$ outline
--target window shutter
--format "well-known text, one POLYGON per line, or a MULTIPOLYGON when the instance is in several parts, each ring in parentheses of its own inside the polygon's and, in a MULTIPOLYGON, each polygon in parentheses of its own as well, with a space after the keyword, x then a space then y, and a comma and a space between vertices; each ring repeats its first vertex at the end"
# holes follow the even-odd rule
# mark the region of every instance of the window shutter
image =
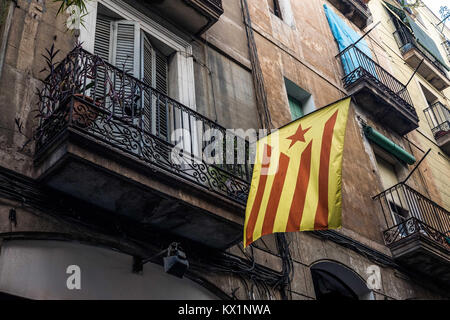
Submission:
POLYGON ((114 23, 115 29, 115 44, 113 52, 115 66, 122 71, 124 70, 128 73, 135 76, 139 76, 139 38, 139 26, 137 22, 129 21, 118 21, 114 23))
POLYGON ((137 87, 133 86, 133 82, 122 76, 123 72, 135 77, 139 77, 140 35, 140 30, 138 22, 122 20, 113 23, 114 29, 114 33, 113 58, 114 64, 121 72, 111 76, 115 82, 114 87, 120 98, 120 104, 114 101, 114 113, 117 115, 124 113, 128 116, 134 116, 140 103, 138 101, 142 98, 141 93, 137 91, 137 87))
POLYGON ((107 17, 101 16, 97 16, 97 21, 95 27, 95 36, 94 49, 94 53, 107 62, 109 62, 110 53, 111 35, 111 20, 107 17))
POLYGON ((292 120, 295 120, 300 118, 304 116, 303 109, 301 103, 296 99, 290 96, 288 96, 289 105, 291 113, 292 120))
MULTIPOLYGON (((154 67, 153 68, 154 52, 151 43, 145 34, 141 31, 141 80, 146 84, 151 87, 153 87, 153 81, 154 77, 153 73, 154 67)), ((152 101, 153 98, 150 90, 145 90, 143 93, 143 108, 144 110, 143 115, 144 129, 150 132, 155 133, 154 129, 156 125, 155 120, 154 108, 152 108, 152 101)))
POLYGON ((167 81, 168 75, 168 64, 167 57, 157 51, 155 51, 155 62, 156 66, 155 67, 156 71, 155 86, 157 90, 165 94, 169 93, 168 92, 168 85, 167 81))
POLYGON ((145 34, 142 31, 142 50, 141 54, 142 60, 141 58, 142 68, 142 76, 141 74, 142 81, 150 86, 153 86, 153 49, 151 43, 145 34))
MULTIPOLYGON (((94 54, 98 55, 101 58, 106 62, 110 62, 111 50, 111 36, 112 20, 105 16, 98 15, 96 22, 95 38, 94 45, 94 54)), ((106 95, 105 88, 105 67, 99 66, 97 70, 97 75, 96 96, 104 99, 106 95)))
MULTIPOLYGON (((142 81, 159 92, 166 94, 168 93, 168 67, 167 58, 153 47, 149 39, 144 32, 141 32, 141 77, 142 81)), ((144 116, 143 120, 145 129, 155 135, 165 140, 168 140, 168 131, 169 121, 168 102, 165 96, 159 95, 155 92, 152 94, 151 90, 146 90, 143 94, 143 98, 144 116)))
MULTIPOLYGON (((161 53, 155 50, 155 73, 154 86, 156 90, 167 95, 168 93, 168 64, 167 57, 161 53)), ((159 105, 157 109, 157 117, 156 122, 157 128, 157 132, 160 137, 167 140, 169 131, 168 129, 169 123, 169 109, 168 111, 169 102, 166 97, 162 96, 161 95, 159 105)))

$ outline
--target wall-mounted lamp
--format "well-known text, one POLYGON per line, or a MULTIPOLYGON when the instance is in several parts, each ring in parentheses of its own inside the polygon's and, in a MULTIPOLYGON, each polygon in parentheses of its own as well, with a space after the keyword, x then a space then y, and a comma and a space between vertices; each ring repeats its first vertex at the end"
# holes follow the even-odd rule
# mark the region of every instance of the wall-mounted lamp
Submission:
POLYGON ((179 278, 182 278, 189 267, 189 263, 186 256, 185 252, 181 250, 180 244, 174 242, 166 249, 155 255, 151 257, 146 259, 142 259, 138 257, 134 257, 133 268, 133 273, 139 273, 143 272, 143 265, 167 253, 167 256, 163 258, 164 269, 166 273, 173 275, 179 278))

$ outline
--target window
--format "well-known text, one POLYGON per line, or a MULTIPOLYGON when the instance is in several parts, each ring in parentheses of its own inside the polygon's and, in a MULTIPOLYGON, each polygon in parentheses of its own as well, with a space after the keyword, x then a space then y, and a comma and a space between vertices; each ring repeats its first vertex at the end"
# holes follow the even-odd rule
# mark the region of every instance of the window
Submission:
POLYGON ((97 16, 94 47, 94 53, 115 66, 128 72, 164 94, 168 94, 168 79, 169 57, 164 54, 157 46, 153 44, 150 35, 141 30, 138 22, 119 19, 118 21, 114 17, 98 14, 97 16))
MULTIPOLYGON (((400 167, 400 163, 395 159, 377 147, 373 146, 379 174, 382 184, 384 190, 387 190, 397 185, 400 181, 398 174, 400 167)), ((389 208, 393 222, 393 225, 401 225, 399 230, 403 236, 404 230, 404 226, 402 225, 410 216, 409 207, 404 188, 398 188, 392 189, 386 193, 386 199, 388 202, 389 208)))
POLYGON ((86 4, 88 13, 84 18, 85 27, 81 29, 79 40, 87 51, 95 53, 119 68, 123 67, 124 62, 128 73, 165 93, 177 101, 195 110, 196 109, 195 92, 194 65, 192 55, 192 45, 181 37, 152 19, 141 10, 136 9, 124 1, 117 1, 104 0, 100 1, 90 1, 86 4))
POLYGON ((378 154, 375 154, 378 167, 378 170, 383 186, 384 189, 388 189, 392 187, 398 183, 399 181, 395 167, 395 163, 391 163, 393 162, 387 160, 383 157, 378 154))
POLYGON ((314 101, 312 95, 303 89, 299 87, 293 82, 285 78, 285 83, 287 94, 290 111, 292 120, 295 120, 304 116, 305 115, 310 113, 315 110, 314 101))
POLYGON ((282 19, 282 17, 279 0, 268 0, 268 3, 270 12, 279 18, 282 19))
MULTIPOLYGON (((142 30, 139 23, 135 21, 124 20, 112 13, 108 15, 102 14, 102 12, 109 12, 100 6, 97 16, 94 45, 94 53, 109 63, 141 80, 159 92, 168 95, 169 91, 169 81, 168 77, 169 71, 169 57, 165 55, 151 39, 151 36, 142 30)), ((164 103, 160 102, 158 103, 154 97, 147 92, 143 92, 139 102, 145 113, 150 113, 147 117, 143 117, 146 129, 164 139, 168 139, 169 131, 168 125, 169 121, 169 113, 164 103)), ((132 87, 125 84, 125 93, 131 93, 132 87)), ((119 114, 123 112, 119 106, 114 113, 119 114)), ((125 113, 132 115, 131 110, 124 109, 125 113)), ((105 90, 103 82, 101 81, 101 90, 105 90)), ((104 96, 107 96, 106 92, 102 92, 104 96)), ((120 82, 117 86, 121 86, 120 82)), ((103 78, 104 74, 100 76, 103 78)))
POLYGON ((428 107, 425 110, 425 115, 433 134, 436 134, 435 130, 440 127, 441 122, 442 124, 442 119, 445 119, 441 113, 439 108, 435 104, 439 102, 438 97, 420 83, 419 82, 419 87, 420 87, 424 98, 428 107))
POLYGON ((295 120, 304 116, 302 104, 295 98, 291 96, 288 95, 289 106, 290 108, 292 119, 293 120, 295 120))
MULTIPOLYGON (((165 103, 164 94, 196 111, 194 69, 192 53, 192 45, 181 37, 152 19, 141 10, 136 9, 123 1, 102 0, 87 2, 88 12, 84 19, 85 27, 81 29, 79 40, 85 50, 94 53, 120 70, 124 70, 130 75, 156 89, 158 93, 147 90, 140 91, 129 81, 124 81, 125 96, 129 91, 134 98, 133 102, 126 104, 123 109, 118 104, 108 103, 108 107, 113 108, 115 116, 139 114, 139 116, 126 119, 136 124, 142 124, 145 130, 165 140, 171 140, 171 132, 180 125, 181 121, 180 115, 174 111, 174 104, 165 103), (143 112, 132 113, 135 109, 143 112)), ((108 81, 103 81, 107 75, 114 79, 114 74, 105 74, 105 69, 100 67, 97 71, 98 83, 95 89, 97 93, 103 90, 104 96, 107 101, 111 99, 107 92, 108 81)), ((195 152, 197 148, 197 144, 192 145, 186 138, 186 149, 195 152)), ((120 85, 120 78, 115 85, 120 85)))

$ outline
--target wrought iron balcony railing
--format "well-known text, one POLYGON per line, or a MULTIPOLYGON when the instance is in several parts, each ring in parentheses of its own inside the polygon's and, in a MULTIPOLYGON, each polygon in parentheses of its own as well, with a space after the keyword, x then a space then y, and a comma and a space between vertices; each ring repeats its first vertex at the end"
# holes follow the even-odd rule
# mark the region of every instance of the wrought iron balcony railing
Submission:
POLYGON ((221 10, 223 10, 222 1, 223 0, 207 0, 206 2, 210 3, 214 6, 221 10))
POLYGON ((387 228, 384 232, 384 238, 385 242, 388 246, 410 237, 417 235, 427 238, 435 243, 440 245, 445 249, 450 251, 450 212, 438 205, 434 202, 420 193, 403 183, 399 183, 374 197, 374 200, 378 200, 381 206, 386 222, 387 228))
MULTIPOLYGON (((53 70, 44 82, 44 87, 40 93, 39 112, 42 118, 40 126, 37 131, 36 154, 37 160, 69 131, 90 139, 108 148, 145 163, 153 169, 196 185, 240 203, 246 202, 252 168, 248 161, 250 149, 249 142, 235 135, 231 136, 234 142, 235 150, 246 153, 242 163, 223 164, 227 154, 225 150, 217 163, 211 164, 202 157, 204 148, 215 139, 204 142, 203 137, 208 130, 214 130, 224 135, 231 134, 224 127, 162 93, 127 73, 80 48, 76 48, 61 62, 53 70), (176 129, 181 135, 172 136, 176 129)), ((216 148, 226 148, 222 145, 216 148)))
POLYGON ((368 6, 366 2, 367 1, 361 0, 351 0, 356 3, 366 10, 369 10, 368 6))
POLYGON ((377 84, 384 93, 404 107, 405 110, 410 113, 413 117, 417 118, 417 114, 408 91, 404 84, 403 84, 387 71, 358 48, 355 46, 351 45, 340 53, 338 55, 342 63, 344 73, 343 82, 345 87, 348 87, 357 82, 368 79, 377 84))
POLYGON ((418 41, 416 39, 412 33, 407 29, 403 26, 399 26, 393 35, 399 47, 402 54, 404 54, 413 49, 417 49, 423 56, 427 60, 444 76, 448 79, 447 71, 441 62, 437 59, 418 41))
POLYGON ((437 139, 444 136, 450 132, 450 110, 446 106, 439 102, 436 102, 428 108, 424 110, 425 115, 427 119, 429 125, 435 138, 437 139))
POLYGON ((369 24, 371 23, 372 19, 372 15, 370 10, 367 4, 368 1, 362 0, 329 0, 330 3, 344 15, 348 19, 360 28, 363 29, 369 24))

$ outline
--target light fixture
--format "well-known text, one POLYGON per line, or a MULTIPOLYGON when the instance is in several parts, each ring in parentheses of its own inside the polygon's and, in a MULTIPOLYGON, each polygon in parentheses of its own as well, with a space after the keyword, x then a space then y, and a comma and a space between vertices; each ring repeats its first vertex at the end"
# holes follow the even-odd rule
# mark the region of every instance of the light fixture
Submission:
POLYGON ((149 258, 145 259, 134 257, 133 268, 134 273, 143 273, 143 265, 161 256, 167 252, 167 256, 163 260, 164 267, 164 271, 169 274, 173 275, 179 278, 183 278, 184 275, 189 267, 189 263, 186 256, 185 252, 181 250, 179 243, 173 242, 168 248, 153 256, 149 258))

